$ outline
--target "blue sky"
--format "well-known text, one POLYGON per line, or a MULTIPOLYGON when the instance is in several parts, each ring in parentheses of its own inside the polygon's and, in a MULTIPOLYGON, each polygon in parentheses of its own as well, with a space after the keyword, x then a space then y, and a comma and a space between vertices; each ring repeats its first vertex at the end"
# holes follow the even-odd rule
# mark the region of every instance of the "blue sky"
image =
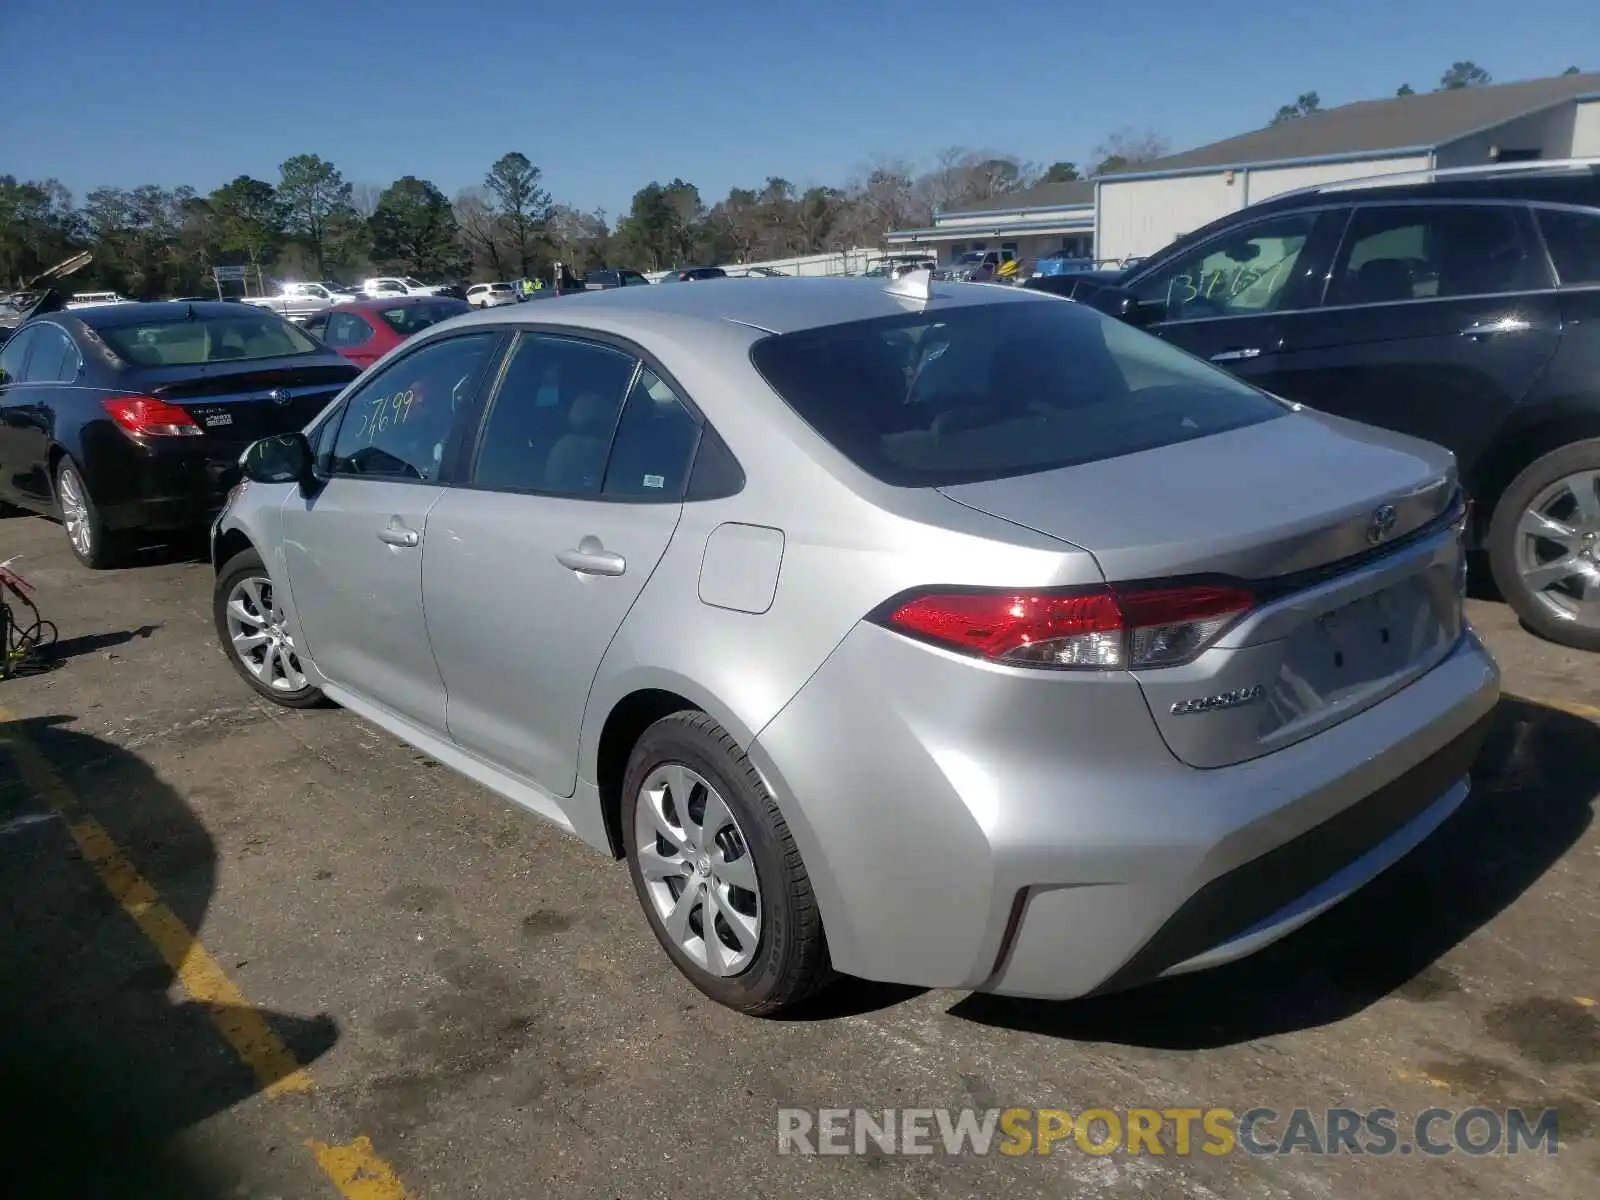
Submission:
POLYGON ((1257 127, 1302 91, 1317 90, 1325 106, 1391 94, 1402 81, 1426 91, 1454 59, 1476 60, 1502 82, 1550 74, 1600 52, 1600 7, 1592 0, 1539 0, 1537 21, 1497 0, 1262 0, 958 3, 954 0, 829 0, 666 3, 647 0, 65 0, 0 5, 0 45, 12 98, 0 131, 0 173, 59 178, 79 195, 97 185, 191 184, 205 192, 241 172, 276 181, 278 162, 300 152, 330 158, 351 182, 385 185, 405 173, 431 179, 449 194, 478 183, 494 158, 515 148, 537 163, 556 199, 618 215, 643 183, 680 176, 697 184, 708 202, 775 173, 801 185, 841 182, 878 154, 928 161, 944 146, 987 148, 1042 162, 1086 159, 1108 131, 1125 125, 1158 129, 1179 150, 1257 127))

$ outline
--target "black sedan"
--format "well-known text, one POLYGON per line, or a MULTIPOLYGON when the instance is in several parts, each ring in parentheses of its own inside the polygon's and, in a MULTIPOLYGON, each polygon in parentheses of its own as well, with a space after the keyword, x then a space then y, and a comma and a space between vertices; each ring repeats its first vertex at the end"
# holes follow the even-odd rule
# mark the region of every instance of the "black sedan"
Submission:
POLYGON ((61 519, 76 557, 92 568, 113 565, 132 531, 204 528, 219 511, 239 475, 238 458, 257 437, 303 428, 360 370, 266 308, 221 302, 123 303, 69 311, 41 304, 0 349, 0 502, 61 519))

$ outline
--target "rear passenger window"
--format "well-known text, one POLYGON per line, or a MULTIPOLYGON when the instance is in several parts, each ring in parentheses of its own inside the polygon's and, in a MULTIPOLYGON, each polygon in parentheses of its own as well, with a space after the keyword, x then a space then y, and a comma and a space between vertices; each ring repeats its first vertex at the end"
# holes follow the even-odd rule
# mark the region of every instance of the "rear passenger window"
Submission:
POLYGON ((603 495, 613 498, 642 501, 676 501, 682 499, 699 434, 699 425, 671 389, 650 370, 644 369, 637 375, 619 420, 605 476, 603 495))
POLYGON ((71 341, 65 333, 53 325, 45 324, 37 327, 32 352, 26 367, 25 381, 32 383, 68 382, 76 377, 78 366, 78 354, 71 341))
POLYGON ((33 343, 41 326, 29 326, 12 335, 0 352, 0 383, 15 383, 21 381, 23 368, 28 356, 28 349, 33 343))
POLYGON ((483 429, 471 484, 484 489, 549 493, 579 496, 600 494, 613 432, 638 364, 634 357, 606 346, 567 338, 533 334, 520 337, 483 429))
POLYGON ((1600 215, 1566 210, 1537 209, 1537 218, 1561 286, 1569 286, 1600 283, 1600 215))
POLYGON ((1501 294, 1549 286, 1524 232, 1518 208, 1500 205, 1411 206, 1364 206, 1355 212, 1331 276, 1326 304, 1361 305, 1424 299, 1501 294))

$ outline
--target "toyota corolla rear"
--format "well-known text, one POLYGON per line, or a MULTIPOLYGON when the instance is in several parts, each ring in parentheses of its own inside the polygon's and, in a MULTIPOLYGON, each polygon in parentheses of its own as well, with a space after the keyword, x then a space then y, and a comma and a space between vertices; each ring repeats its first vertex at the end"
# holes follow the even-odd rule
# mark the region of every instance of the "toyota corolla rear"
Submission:
POLYGON ((797 812, 792 822, 820 888, 833 958, 842 970, 873 978, 1062 999, 1239 958, 1310 920, 1414 848, 1460 804, 1500 686, 1496 666, 1464 620, 1463 504, 1451 455, 1438 447, 1290 407, 1149 336, 1066 300, 1029 296, 1026 303, 928 304, 902 316, 784 334, 757 343, 752 361, 776 392, 861 474, 852 493, 872 497, 874 533, 806 553, 814 586, 859 597, 864 616, 757 740, 752 756, 797 812))

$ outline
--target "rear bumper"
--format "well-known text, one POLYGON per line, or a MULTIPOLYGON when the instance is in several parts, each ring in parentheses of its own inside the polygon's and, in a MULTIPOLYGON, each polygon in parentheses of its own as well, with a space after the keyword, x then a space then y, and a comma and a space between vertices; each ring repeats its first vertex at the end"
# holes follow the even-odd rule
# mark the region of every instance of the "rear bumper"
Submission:
POLYGON ((148 444, 139 444, 115 430, 107 429, 86 450, 84 466, 85 481, 107 525, 114 530, 175 530, 205 527, 225 506, 227 493, 242 476, 238 461, 245 445, 202 438, 151 439, 148 444))
POLYGON ((1181 765, 1160 740, 1132 677, 1029 673, 979 665, 862 625, 753 744, 750 755, 779 799, 816 887, 835 964, 844 972, 887 981, 1062 1000, 1241 957, 1283 936, 1361 885, 1420 841, 1462 801, 1467 773, 1499 694, 1499 670, 1470 630, 1440 664, 1393 696, 1309 739, 1236 766, 1204 770, 1181 765))

